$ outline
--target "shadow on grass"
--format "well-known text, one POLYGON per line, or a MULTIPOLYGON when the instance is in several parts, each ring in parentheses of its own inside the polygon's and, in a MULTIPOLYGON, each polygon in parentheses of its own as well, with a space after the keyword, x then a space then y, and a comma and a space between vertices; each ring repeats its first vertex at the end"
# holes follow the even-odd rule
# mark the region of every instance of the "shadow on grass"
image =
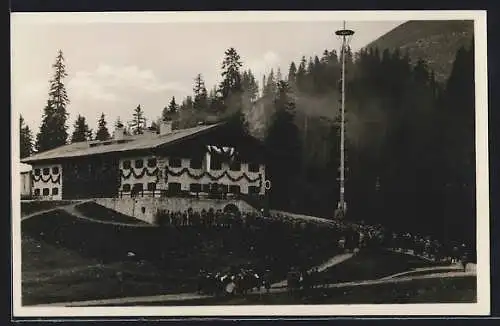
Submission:
POLYGON ((392 252, 381 248, 373 250, 365 249, 350 259, 342 263, 329 268, 321 273, 323 282, 334 283, 378 279, 402 272, 409 271, 416 268, 436 266, 440 264, 432 262, 414 256, 392 252))
POLYGON ((56 210, 22 222, 23 245, 22 266, 22 280, 23 304, 32 304, 75 301, 172 293, 193 292, 196 288, 199 268, 216 271, 244 263, 251 263, 257 270, 268 266, 275 272, 274 279, 282 281, 290 265, 316 265, 337 254, 328 229, 297 230, 283 227, 265 228, 237 228, 157 227, 139 228, 97 223, 77 218, 62 210, 56 210))

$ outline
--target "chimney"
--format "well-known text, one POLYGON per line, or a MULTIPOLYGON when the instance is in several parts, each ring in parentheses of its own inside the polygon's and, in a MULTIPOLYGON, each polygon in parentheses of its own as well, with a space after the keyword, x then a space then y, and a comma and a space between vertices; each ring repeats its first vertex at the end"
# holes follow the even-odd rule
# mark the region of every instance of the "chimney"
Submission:
POLYGON ((160 127, 160 136, 165 135, 172 133, 172 121, 162 121, 160 127))
POLYGON ((116 140, 121 140, 125 137, 124 136, 125 131, 124 126, 120 125, 122 126, 118 126, 115 128, 113 138, 116 140))

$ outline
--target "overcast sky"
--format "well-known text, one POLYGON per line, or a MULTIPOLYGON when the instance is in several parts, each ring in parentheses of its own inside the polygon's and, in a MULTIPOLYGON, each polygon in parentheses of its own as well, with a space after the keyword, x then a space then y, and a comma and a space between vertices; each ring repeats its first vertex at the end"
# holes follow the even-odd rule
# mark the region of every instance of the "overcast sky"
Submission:
MULTIPOLYGON (((334 31, 342 26, 342 21, 234 22, 219 22, 215 21, 199 23, 189 22, 91 22, 48 20, 41 22, 19 16, 12 20, 12 103, 14 113, 21 113, 34 133, 38 133, 43 108, 47 100, 48 82, 53 72, 52 65, 59 49, 63 51, 66 61, 68 75, 66 82, 70 103, 67 109, 70 114, 68 125, 72 126, 77 114, 83 114, 87 119, 90 127, 95 130, 100 113, 105 112, 110 130, 119 115, 123 121, 129 121, 134 108, 140 103, 149 121, 157 118, 173 95, 180 102, 182 98, 192 93, 193 79, 199 73, 203 74, 208 89, 220 81, 221 63, 226 49, 233 46, 240 55, 245 68, 251 68, 260 83, 264 74, 279 67, 285 75, 292 60, 297 62, 303 54, 307 57, 340 47, 340 41, 334 36, 334 31)), ((357 31, 351 43, 355 51, 405 21, 349 21, 348 27, 357 31)))

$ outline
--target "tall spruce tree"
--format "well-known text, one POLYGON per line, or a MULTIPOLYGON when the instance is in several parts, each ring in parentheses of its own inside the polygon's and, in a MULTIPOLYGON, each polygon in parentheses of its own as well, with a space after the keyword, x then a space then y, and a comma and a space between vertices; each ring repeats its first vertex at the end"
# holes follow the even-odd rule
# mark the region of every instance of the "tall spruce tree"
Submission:
POLYGON ((207 90, 205 86, 205 83, 201 74, 198 74, 195 79, 195 83, 193 88, 194 98, 193 107, 196 111, 203 112, 207 110, 208 106, 208 97, 207 90))
POLYGON ((258 98, 259 86, 251 70, 248 70, 243 72, 242 79, 242 89, 250 101, 254 101, 258 98))
POLYGON ((296 79, 297 69, 295 64, 296 63, 292 61, 289 67, 289 69, 287 77, 287 81, 291 89, 295 89, 296 87, 296 79))
POLYGON ((225 101, 231 94, 233 94, 241 92, 241 76, 240 69, 242 66, 241 58, 235 49, 232 47, 225 51, 225 56, 222 65, 222 77, 223 79, 219 87, 222 97, 225 101))
POLYGON ((20 157, 23 158, 30 156, 33 152, 33 136, 31 131, 28 125, 26 124, 25 123, 24 119, 21 114, 19 125, 20 123, 19 129, 20 127, 20 157))
POLYGON ((179 110, 179 106, 177 104, 174 96, 173 96, 169 103, 169 105, 163 109, 161 119, 164 121, 173 121, 176 116, 179 110))
POLYGON ((111 136, 107 127, 107 123, 105 119, 105 115, 106 114, 102 113, 99 120, 98 121, 98 126, 95 139, 101 141, 105 141, 111 138, 111 136))
POLYGON ((73 143, 85 141, 93 139, 92 138, 92 132, 87 125, 85 117, 78 115, 76 120, 74 124, 74 130, 72 134, 71 141, 73 143))
POLYGON ((54 74, 50 82, 49 97, 43 115, 39 133, 37 134, 36 147, 38 151, 45 151, 60 146, 65 145, 68 137, 66 121, 67 122, 68 115, 66 108, 70 101, 69 100, 64 83, 64 79, 68 76, 64 60, 63 52, 60 49, 52 67, 54 68, 54 74))
POLYGON ((130 129, 132 132, 132 134, 136 135, 143 134, 143 133, 146 128, 146 119, 144 115, 144 113, 140 105, 139 105, 134 109, 133 118, 129 124, 130 129))

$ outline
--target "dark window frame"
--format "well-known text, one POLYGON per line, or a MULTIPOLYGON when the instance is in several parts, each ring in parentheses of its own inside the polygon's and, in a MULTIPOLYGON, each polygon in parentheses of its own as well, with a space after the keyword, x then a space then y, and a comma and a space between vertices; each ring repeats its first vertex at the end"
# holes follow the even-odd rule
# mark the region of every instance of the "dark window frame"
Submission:
POLYGON ((50 194, 50 189, 48 188, 43 188, 42 191, 42 195, 45 196, 49 196, 50 194))
POLYGON ((155 182, 148 182, 147 185, 147 191, 154 191, 152 192, 156 191, 157 183, 155 182))
POLYGON ((59 167, 55 166, 56 167, 52 167, 52 174, 57 175, 59 174, 59 167))
POLYGON ((210 193, 210 184, 204 183, 206 184, 202 184, 202 191, 200 192, 206 193, 210 193))
POLYGON ((260 192, 260 188, 257 186, 248 186, 248 194, 259 194, 260 192))
POLYGON ((229 188, 229 193, 236 194, 241 194, 241 187, 238 185, 230 185, 229 188), (234 190, 237 189, 237 191, 234 190))
POLYGON ((182 184, 178 182, 169 182, 168 185, 168 191, 171 193, 178 193, 182 192, 182 184), (175 190, 173 187, 175 184, 175 190), (177 186, 178 184, 178 188, 177 186))
POLYGON ((147 161, 147 167, 153 168, 157 166, 157 159, 155 158, 149 158, 147 161))
POLYGON ((248 171, 251 172, 259 172, 260 168, 260 164, 256 163, 248 163, 248 171))
POLYGON ((36 176, 40 176, 41 172, 40 168, 36 168, 35 170, 34 168, 34 175, 36 176))
POLYGON ((142 183, 134 183, 132 186, 132 190, 136 192, 139 192, 144 191, 144 184, 142 183))
POLYGON ((182 159, 178 157, 171 157, 168 159, 168 163, 169 167, 179 168, 182 167, 182 159), (178 163, 179 164, 174 164, 174 163, 178 163))
POLYGON ((192 193, 198 193, 202 192, 202 184, 198 183, 191 183, 189 186, 189 191, 192 193))
POLYGON ((203 167, 203 158, 191 158, 190 161, 190 168, 195 169, 202 169, 203 167), (192 164, 195 163, 197 164, 192 164))
POLYGON ((40 188, 35 188, 34 191, 34 196, 40 196, 41 192, 40 188))
POLYGON ((122 165, 123 169, 127 170, 131 169, 131 161, 129 160, 124 160, 122 163, 122 165))
POLYGON ((230 171, 236 171, 234 172, 241 171, 241 162, 239 161, 233 161, 232 163, 231 161, 230 167, 230 171))
POLYGON ((129 184, 123 184, 122 187, 122 191, 125 192, 130 192, 131 190, 131 185, 129 184))
POLYGON ((53 196, 57 196, 59 193, 59 188, 57 187, 53 187, 52 190, 52 194, 53 196))
POLYGON ((42 174, 46 176, 49 175, 50 175, 50 168, 43 168, 42 173, 42 174))
POLYGON ((212 156, 210 162, 210 170, 214 170, 217 171, 222 169, 222 160, 221 158, 217 156, 212 156))
POLYGON ((144 167, 144 160, 142 159, 136 159, 134 162, 134 167, 138 169, 140 169, 144 167))

